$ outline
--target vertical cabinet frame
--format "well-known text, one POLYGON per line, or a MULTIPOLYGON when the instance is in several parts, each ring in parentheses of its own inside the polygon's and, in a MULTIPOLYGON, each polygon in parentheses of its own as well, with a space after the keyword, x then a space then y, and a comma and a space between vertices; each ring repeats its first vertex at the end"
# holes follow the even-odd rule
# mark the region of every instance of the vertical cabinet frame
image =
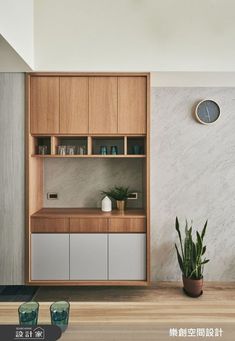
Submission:
MULTIPOLYGON (((48 72, 42 73, 34 72, 26 74, 26 142, 25 154, 26 164, 25 178, 26 188, 26 213, 25 272, 25 283, 29 285, 123 285, 135 285, 140 286, 149 285, 151 281, 150 270, 150 74, 148 73, 53 73, 48 72), (122 281, 115 280, 103 281, 62 281, 58 280, 48 281, 43 280, 33 281, 31 274, 31 231, 30 220, 31 216, 43 208, 43 182, 44 156, 35 155, 35 139, 39 136, 46 137, 50 137, 50 150, 51 154, 45 157, 59 157, 56 154, 56 148, 60 137, 67 136, 84 136, 87 140, 87 155, 81 155, 78 157, 101 157, 100 155, 96 156, 92 153, 94 137, 98 136, 123 137, 124 154, 117 157, 133 157, 133 155, 128 155, 128 138, 140 137, 144 138, 144 148, 145 153, 141 157, 145 157, 144 166, 144 183, 145 201, 144 206, 146 217, 146 281, 130 281, 126 280, 122 281), (84 131, 69 133, 61 133, 58 129, 57 121, 60 123, 60 117, 56 119, 56 129, 51 131, 40 131, 40 134, 35 132, 31 133, 31 124, 30 119, 32 106, 31 103, 32 91, 31 82, 32 77, 80 77, 88 77, 88 85, 91 78, 98 77, 112 77, 117 78, 117 88, 121 87, 118 81, 118 77, 130 77, 145 78, 145 94, 146 98, 142 99, 140 103, 146 106, 146 131, 145 129, 137 134, 132 131, 120 131, 117 117, 117 130, 113 129, 113 133, 97 133, 89 131, 90 121, 88 117, 88 131, 84 131)), ((137 81, 136 89, 139 91, 140 87, 137 81)), ((118 114, 118 98, 117 100, 117 109, 118 114)), ((125 109, 123 102, 121 107, 125 109)), ((88 116, 89 114, 89 103, 88 105, 88 116)), ((127 90, 129 85, 126 84, 127 90)), ((88 98, 89 96, 89 88, 88 90, 88 98)), ((114 157, 109 155, 107 157, 114 157)))

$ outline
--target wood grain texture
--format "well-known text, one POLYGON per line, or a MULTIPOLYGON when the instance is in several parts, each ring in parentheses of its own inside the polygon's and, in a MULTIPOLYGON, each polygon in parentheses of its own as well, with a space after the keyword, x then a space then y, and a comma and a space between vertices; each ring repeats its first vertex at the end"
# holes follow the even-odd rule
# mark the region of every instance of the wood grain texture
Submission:
POLYGON ((31 153, 34 149, 35 148, 34 144, 34 140, 32 136, 28 136, 28 142, 29 154, 27 158, 27 163, 26 167, 28 168, 27 175, 28 179, 27 180, 27 185, 26 190, 28 193, 28 208, 29 214, 32 214, 42 208, 43 204, 43 159, 30 157, 31 153))
POLYGON ((68 233, 69 231, 69 219, 67 218, 44 218, 32 217, 31 220, 31 232, 34 233, 68 233))
POLYGON ((59 280, 29 280, 25 283, 28 285, 45 286, 55 286, 53 287, 62 286, 66 286, 70 287, 75 286, 83 287, 83 286, 87 287, 88 286, 95 287, 99 286, 108 287, 114 287, 118 286, 123 287, 129 286, 138 287, 146 287, 150 285, 150 283, 146 281, 141 280, 135 281, 137 280, 114 280, 116 281, 110 280, 75 280, 65 280, 67 281, 62 280, 58 281, 59 280))
POLYGON ((32 157, 43 159, 46 158, 114 158, 112 159, 119 158, 133 158, 131 159, 138 158, 144 158, 147 156, 143 155, 106 155, 44 155, 32 154, 32 157))
POLYGON ((55 301, 63 297, 72 302, 98 302, 102 303, 113 302, 154 303, 168 306, 172 306, 175 304, 182 304, 182 306, 189 306, 193 304, 192 311, 194 306, 202 306, 205 304, 215 304, 222 305, 225 303, 229 306, 235 306, 235 282, 204 282, 204 293, 200 298, 196 299, 191 298, 185 295, 182 290, 182 282, 153 282, 149 287, 132 287, 134 286, 118 288, 120 287, 93 287, 95 288, 83 287, 79 288, 79 290, 75 287, 68 288, 60 286, 56 287, 41 287, 34 298, 41 302, 55 301))
POLYGON ((151 127, 150 122, 151 122, 150 91, 151 91, 150 84, 150 74, 148 74, 146 78, 147 85, 146 89, 147 93, 146 94, 146 106, 147 114, 146 118, 147 126, 146 125, 147 133, 145 143, 146 157, 145 170, 143 174, 145 181, 143 182, 144 186, 143 192, 145 193, 145 207, 147 219, 147 231, 146 235, 147 241, 147 252, 146 256, 147 264, 147 281, 150 282, 151 280, 151 231, 150 229, 151 225, 151 221, 150 210, 151 204, 150 200, 151 196, 150 181, 150 157, 151 153, 150 146, 150 137, 151 127))
POLYGON ((104 233, 108 232, 108 219, 103 218, 99 218, 95 217, 97 218, 70 218, 70 233, 104 233))
POLYGON ((89 133, 99 133, 103 134, 110 133, 108 134, 117 133, 117 77, 90 77, 89 80, 89 133))
POLYGON ((29 72, 28 75, 35 76, 50 76, 54 77, 61 76, 59 77, 76 76, 100 76, 98 77, 104 76, 102 77, 111 76, 145 76, 149 74, 150 73, 142 72, 29 72))
POLYGON ((24 73, 0 73, 0 152, 1 156, 0 177, 0 186, 1 190, 0 199, 0 285, 19 285, 24 283, 24 254, 25 232, 24 234, 25 219, 24 208, 25 210, 24 167, 24 136, 25 132, 24 125, 24 115, 25 111, 24 94, 25 90, 24 77, 24 73))
POLYGON ((88 133, 88 77, 61 77, 60 80, 60 133, 70 134, 75 133, 88 133))
MULTIPOLYGON (((139 327, 146 328, 145 333, 140 333, 141 337, 136 340, 165 340, 162 338, 150 338, 156 335, 148 332, 152 331, 153 326, 164 324, 165 336, 170 327, 186 325, 190 327, 194 326, 198 327, 203 324, 206 328, 213 324, 217 327, 230 322, 234 333, 235 317, 235 283, 205 283, 204 288, 204 293, 200 298, 196 299, 190 298, 184 295, 181 282, 160 282, 146 288, 128 287, 119 288, 115 287, 96 287, 98 288, 76 287, 41 287, 34 299, 40 303, 39 323, 45 323, 50 322, 49 306, 52 302, 63 299, 69 300, 71 304, 70 319, 70 325, 68 330, 64 335, 64 340, 79 340, 80 334, 80 330, 87 326, 88 329, 85 340, 94 340, 94 330, 97 330, 97 340, 106 340, 107 333, 102 333, 103 328, 110 328, 109 340, 122 331, 117 337, 118 340, 130 340, 125 337, 124 330, 128 329, 133 334, 135 330, 140 331, 139 327)), ((9 302, 5 303, 0 303, 0 324, 10 324, 18 323, 18 317, 17 310, 19 302, 9 302)), ((229 341, 235 340, 230 338, 229 341)))
POLYGON ((146 133, 147 117, 147 84, 146 77, 118 77, 118 133, 132 134, 130 133, 141 134, 146 133))
POLYGON ((118 210, 114 210, 110 212, 102 212, 101 209, 95 208, 43 208, 33 214, 32 216, 35 217, 43 217, 54 218, 63 216, 66 217, 76 217, 81 218, 85 217, 90 218, 94 217, 101 218, 101 217, 106 218, 117 217, 121 219, 124 219, 130 217, 132 218, 137 217, 137 218, 141 217, 145 217, 145 213, 144 210, 140 209, 130 209, 126 210, 123 212, 118 210))
POLYGON ((31 77, 30 82, 30 101, 31 129, 31 133, 34 134, 59 133, 59 77, 42 77, 31 77))
POLYGON ((113 219, 109 219, 109 232, 112 233, 126 233, 124 232, 133 233, 137 233, 146 232, 146 219, 144 218, 128 218, 124 219, 116 218, 111 218, 113 219))

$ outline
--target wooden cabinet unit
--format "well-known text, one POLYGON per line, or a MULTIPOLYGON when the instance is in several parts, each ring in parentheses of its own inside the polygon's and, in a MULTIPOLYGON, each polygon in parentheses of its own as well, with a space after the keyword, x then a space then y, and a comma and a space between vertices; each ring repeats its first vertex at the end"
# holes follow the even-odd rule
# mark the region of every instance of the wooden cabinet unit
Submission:
POLYGON ((60 133, 67 134, 80 134, 78 133, 87 134, 88 132, 88 77, 60 77, 60 133))
POLYGON ((90 77, 89 80, 89 133, 96 134, 115 134, 118 132, 117 125, 118 120, 117 113, 117 77, 90 77))
POLYGON ((38 76, 36 77, 31 77, 30 82, 30 111, 31 115, 30 119, 31 127, 31 134, 53 134, 59 133, 59 77, 38 76))
MULTIPOLYGON (((31 285, 118 285, 145 286, 150 284, 150 152, 149 144, 150 140, 149 114, 150 80, 148 73, 31 73, 27 75, 26 160, 26 254, 25 283, 31 285), (92 158, 92 166, 77 169, 87 169, 87 178, 82 174, 77 174, 85 178, 84 182, 90 180, 90 173, 97 164, 107 167, 111 163, 120 161, 121 170, 125 178, 126 167, 133 167, 137 161, 140 167, 135 168, 138 189, 141 193, 136 202, 132 201, 135 197, 130 198, 128 209, 121 211, 114 209, 110 212, 102 212, 100 208, 90 208, 84 199, 84 207, 46 207, 48 194, 43 192, 49 189, 48 164, 53 163, 56 178, 57 168, 59 174, 75 163, 84 162, 91 163, 85 158, 92 158), (66 158, 74 158, 66 163, 66 158)), ((71 184, 60 184, 58 195, 58 206, 62 205, 59 198, 63 198, 63 205, 65 206, 71 184)), ((81 188, 81 193, 88 198, 93 195, 81 188)), ((77 181, 77 178, 72 176, 70 181, 77 181)), ((57 192, 57 187, 55 183, 53 187, 57 192)), ((96 186, 94 195, 98 195, 96 186)), ((111 184, 108 179, 107 188, 111 184)), ((101 183, 97 177, 97 184, 101 183)))
POLYGON ((133 134, 145 134, 147 126, 147 82, 146 77, 133 77, 118 77, 118 133, 133 134))

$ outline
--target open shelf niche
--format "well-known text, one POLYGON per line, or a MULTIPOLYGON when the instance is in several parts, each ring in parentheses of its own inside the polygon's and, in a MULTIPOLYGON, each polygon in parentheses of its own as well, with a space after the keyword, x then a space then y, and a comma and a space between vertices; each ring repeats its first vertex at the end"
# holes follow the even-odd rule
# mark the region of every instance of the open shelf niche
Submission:
POLYGON ((146 157, 145 144, 145 136, 43 136, 34 136, 34 152, 32 156, 37 157, 65 158, 68 157, 74 158, 79 157, 111 158, 130 157, 141 158, 146 157), (47 145, 47 152, 43 154, 39 152, 39 147, 44 145, 47 145))

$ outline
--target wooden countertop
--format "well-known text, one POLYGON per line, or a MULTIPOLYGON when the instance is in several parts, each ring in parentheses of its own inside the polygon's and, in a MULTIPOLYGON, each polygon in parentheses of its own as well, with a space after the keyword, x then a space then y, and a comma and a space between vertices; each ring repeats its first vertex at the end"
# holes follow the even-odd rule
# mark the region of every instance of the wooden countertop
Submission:
MULTIPOLYGON (((178 340, 203 340, 207 338, 193 337, 174 337, 169 337, 169 328, 223 328, 223 337, 209 337, 208 340, 234 341, 235 309, 235 282, 221 283, 205 282, 203 295, 197 299, 187 297, 183 292, 181 282, 158 282, 150 287, 141 288, 125 287, 67 287, 41 287, 34 299, 40 303, 39 324, 50 324, 50 315, 49 308, 51 303, 66 298, 70 303, 70 310, 69 327, 62 336, 61 341, 108 341, 112 340, 127 341, 154 341, 159 340, 163 341, 178 340)), ((18 324, 18 308, 21 302, 0 302, 0 324, 18 324)))
POLYGON ((113 218, 117 217, 118 218, 145 218, 146 216, 145 211, 142 209, 128 209, 123 212, 115 209, 115 210, 106 213, 101 211, 101 209, 97 208, 43 208, 33 214, 32 217, 41 217, 47 218, 51 217, 55 218, 62 217, 96 217, 113 218))

